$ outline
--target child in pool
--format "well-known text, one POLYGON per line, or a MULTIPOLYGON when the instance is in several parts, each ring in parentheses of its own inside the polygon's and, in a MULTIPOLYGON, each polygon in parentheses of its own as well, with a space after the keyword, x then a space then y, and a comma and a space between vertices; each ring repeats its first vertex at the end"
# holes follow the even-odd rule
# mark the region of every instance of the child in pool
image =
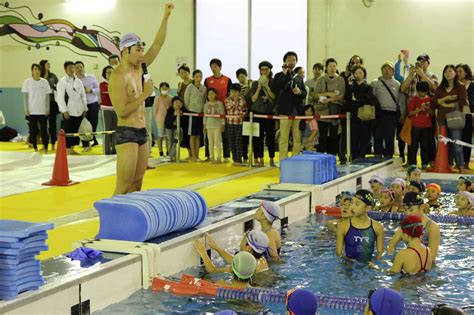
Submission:
POLYGON ((314 293, 308 290, 300 289, 293 289, 289 291, 288 290, 286 300, 287 314, 296 315, 313 315, 317 314, 318 304, 318 299, 314 293))
POLYGON ((433 260, 429 248, 424 245, 421 240, 421 236, 423 235, 423 224, 420 216, 412 215, 408 215, 400 222, 400 228, 402 232, 401 237, 408 247, 399 251, 396 256, 392 267, 390 271, 392 273, 399 273, 413 275, 426 272, 431 269, 433 260))
POLYGON ((381 191, 384 187, 384 183, 383 179, 379 176, 378 175, 374 175, 369 179, 369 183, 375 200, 379 200, 380 198, 381 191))
POLYGON ((426 187, 426 193, 425 195, 428 201, 429 209, 430 210, 434 210, 432 211, 438 212, 442 206, 439 202, 439 198, 442 191, 441 186, 435 183, 429 183, 426 187))
POLYGON ((391 189, 395 192, 395 198, 394 205, 398 207, 400 209, 402 204, 403 198, 405 194, 406 190, 406 181, 401 178, 396 178, 392 181, 391 185, 391 189))
POLYGON ((458 184, 457 186, 458 192, 461 191, 465 191, 472 192, 472 180, 470 177, 466 176, 461 176, 458 180, 458 184))
POLYGON ((352 217, 345 221, 339 223, 337 227, 337 233, 336 253, 339 257, 343 255, 344 248, 346 258, 355 259, 362 262, 369 262, 372 258, 376 244, 377 250, 377 254, 376 259, 380 259, 383 253, 384 230, 382 224, 368 217, 367 212, 373 208, 375 204, 374 197, 370 191, 363 189, 357 191, 351 202, 351 211, 352 217))
POLYGON ((244 289, 252 286, 252 281, 256 270, 257 264, 255 257, 251 254, 247 252, 243 251, 238 253, 233 257, 232 264, 231 268, 233 277, 231 281, 220 280, 215 283, 220 284, 244 289))
MULTIPOLYGON (((247 232, 240 247, 240 251, 245 251, 251 253, 257 261, 256 273, 266 271, 269 269, 267 260, 268 254, 268 246, 269 240, 265 233, 257 230, 252 230, 247 232)), ((218 269, 210 259, 205 259, 205 257, 209 258, 204 245, 199 240, 195 240, 195 247, 203 260, 206 271, 212 273, 227 272, 231 272, 231 266, 234 256, 229 253, 219 246, 208 233, 205 233, 206 241, 210 248, 216 251, 229 265, 218 269)))
POLYGON ((256 220, 260 223, 262 232, 264 232, 268 236, 269 242, 269 252, 270 256, 273 261, 277 261, 280 259, 281 239, 280 233, 276 229, 272 227, 274 221, 278 219, 280 214, 280 209, 279 205, 273 202, 264 200, 261 204, 259 208, 255 213, 254 218, 256 220))
POLYGON ((461 191, 456 194, 456 203, 457 211, 449 213, 453 215, 464 216, 474 217, 474 194, 471 193, 466 191, 461 191))
POLYGON ((379 201, 380 201, 380 206, 377 207, 377 210, 384 212, 397 212, 398 208, 394 203, 396 197, 395 192, 391 189, 387 188, 383 188, 385 189, 382 189, 379 201))
POLYGON ((407 177, 406 176, 407 181, 420 181, 421 179, 421 170, 415 165, 411 165, 407 167, 406 173, 407 177))
POLYGON ((424 193, 426 189, 426 185, 422 182, 420 181, 416 181, 412 180, 408 182, 407 191, 410 191, 415 192, 419 194, 423 194, 424 193))
MULTIPOLYGON (((440 243, 440 230, 438 224, 425 215, 425 209, 430 207, 424 202, 423 197, 415 192, 407 192, 404 197, 403 204, 404 202, 404 213, 408 215, 417 215, 421 217, 424 231, 423 234, 423 242, 429 246, 432 257, 432 260, 435 261, 440 243)), ((393 254, 396 246, 402 239, 402 230, 398 228, 389 243, 387 251, 389 255, 393 254)))
POLYGON ((337 196, 336 197, 336 206, 337 206, 341 208, 341 217, 340 219, 328 220, 326 222, 326 227, 327 225, 329 231, 336 233, 337 227, 337 225, 341 222, 347 220, 350 216, 351 218, 351 211, 350 209, 351 205, 351 201, 354 195, 352 192, 348 191, 343 191, 337 196))
POLYGON ((387 288, 380 288, 376 290, 369 290, 368 301, 364 311, 364 315, 401 315, 404 310, 404 302, 403 298, 400 293, 394 290, 387 288))

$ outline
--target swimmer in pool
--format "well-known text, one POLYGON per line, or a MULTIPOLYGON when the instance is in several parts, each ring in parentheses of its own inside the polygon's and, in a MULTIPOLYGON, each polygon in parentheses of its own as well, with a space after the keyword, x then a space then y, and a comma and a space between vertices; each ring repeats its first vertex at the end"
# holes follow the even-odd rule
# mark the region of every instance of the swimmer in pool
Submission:
MULTIPOLYGON (((240 250, 248 252, 252 254, 256 258, 257 262, 256 273, 269 270, 267 259, 268 257, 268 246, 269 240, 265 233, 257 230, 252 230, 247 232, 240 246, 240 250)), ((210 248, 216 251, 229 265, 218 269, 210 259, 204 259, 209 257, 203 244, 199 240, 195 240, 195 247, 203 260, 206 271, 210 273, 231 272, 231 266, 234 256, 229 253, 219 246, 207 232, 206 235, 206 241, 210 248)))
POLYGON ((424 193, 426 189, 426 185, 423 182, 419 181, 410 181, 408 182, 407 191, 410 191, 418 193, 424 193))
POLYGON ((362 262, 369 262, 373 257, 374 250, 376 244, 377 250, 377 254, 376 258, 380 259, 383 253, 383 248, 384 230, 382 224, 368 217, 367 212, 373 208, 375 204, 373 196, 370 191, 362 189, 357 191, 351 202, 351 209, 352 217, 345 221, 338 224, 336 235, 337 235, 336 252, 337 256, 342 256, 344 248, 346 258, 355 259, 362 262))
MULTIPOLYGON (((407 215, 417 215, 421 217, 423 226, 423 241, 430 249, 433 262, 435 261, 440 243, 440 230, 438 224, 425 215, 426 208, 429 208, 428 204, 424 203, 423 197, 414 192, 407 192, 403 200, 404 206, 404 213, 407 215)), ((393 254, 396 246, 402 239, 402 232, 401 228, 398 228, 389 243, 387 251, 389 255, 393 254)))
POLYGON ((395 192, 396 197, 394 203, 400 210, 403 200, 403 198, 406 192, 406 181, 401 178, 396 178, 392 181, 391 185, 391 189, 395 192))
POLYGON ((453 212, 449 213, 453 215, 474 217, 474 194, 466 191, 461 191, 457 193, 455 198, 457 210, 453 212))
POLYGON ((390 272, 393 273, 399 273, 413 275, 426 272, 431 269, 433 260, 429 248, 424 245, 421 240, 421 236, 423 235, 423 225, 421 217, 416 215, 408 215, 400 222, 400 228, 402 232, 401 236, 403 241, 407 244, 408 247, 399 251, 396 256, 390 272))
POLYGON ((286 302, 287 312, 288 315, 313 315, 317 314, 318 304, 318 299, 316 295, 312 292, 308 290, 300 289, 293 289, 287 292, 286 302))
POLYGON ((351 211, 351 201, 354 195, 354 193, 349 191, 343 191, 337 196, 336 197, 336 205, 341 208, 341 217, 340 219, 328 220, 326 221, 326 225, 329 231, 336 233, 338 223, 339 223, 346 220, 350 217, 352 216, 351 211))
POLYGON ((428 201, 429 209, 430 211, 439 212, 442 206, 439 202, 439 198, 442 191, 441 186, 435 183, 429 183, 426 187, 426 193, 425 195, 428 201))
POLYGON ((384 183, 383 179, 379 176, 377 175, 373 175, 369 180, 370 187, 375 200, 379 200, 381 192, 384 187, 384 183))
POLYGON ((421 179, 421 170, 415 165, 411 165, 407 167, 406 174, 407 175, 406 177, 407 181, 420 181, 421 179))
POLYGON ((470 177, 466 176, 461 176, 458 180, 458 184, 457 186, 458 192, 461 191, 467 191, 471 192, 472 190, 472 180, 470 177))
POLYGON ((257 261, 253 255, 247 252, 243 251, 238 253, 233 257, 231 269, 233 277, 231 281, 220 280, 216 282, 218 284, 235 287, 236 288, 247 288, 252 286, 252 279, 255 273, 257 265, 257 261))
POLYGON ((380 288, 376 290, 370 290, 368 297, 368 303, 364 311, 364 315, 402 315, 404 308, 404 301, 402 296, 397 291, 387 288, 380 288))
POLYGON ((381 205, 377 207, 377 210, 384 212, 390 212, 394 213, 398 211, 398 207, 394 204, 396 196, 394 191, 393 190, 388 188, 383 188, 385 189, 382 189, 379 201, 381 205))
POLYGON ((273 202, 269 201, 262 201, 259 208, 255 213, 254 218, 256 220, 260 223, 262 232, 263 232, 268 236, 269 242, 269 252, 270 256, 273 261, 280 261, 281 238, 280 234, 276 229, 272 227, 273 222, 279 218, 280 214, 280 209, 279 205, 273 202))

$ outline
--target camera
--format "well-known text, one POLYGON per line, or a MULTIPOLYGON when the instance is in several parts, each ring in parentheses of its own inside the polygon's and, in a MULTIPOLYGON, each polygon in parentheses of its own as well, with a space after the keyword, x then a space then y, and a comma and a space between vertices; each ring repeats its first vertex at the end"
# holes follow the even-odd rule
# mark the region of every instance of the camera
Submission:
POLYGON ((415 64, 416 69, 417 68, 421 68, 421 62, 417 61, 415 64))

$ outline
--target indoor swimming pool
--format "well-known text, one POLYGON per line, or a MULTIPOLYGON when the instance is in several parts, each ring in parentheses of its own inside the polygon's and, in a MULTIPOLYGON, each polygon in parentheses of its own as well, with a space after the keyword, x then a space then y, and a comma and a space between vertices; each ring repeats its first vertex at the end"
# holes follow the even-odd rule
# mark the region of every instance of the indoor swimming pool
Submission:
MULTIPOLYGON (((289 290, 297 286, 309 289, 320 294, 356 297, 367 297, 369 288, 389 287, 399 291, 405 299, 405 303, 413 303, 433 305, 440 303, 446 303, 461 307, 474 306, 474 277, 472 272, 474 252, 472 246, 474 239, 472 232, 472 227, 453 224, 440 224, 442 239, 436 265, 430 272, 424 275, 412 277, 403 277, 397 274, 393 275, 369 267, 365 264, 350 262, 335 256, 335 238, 324 226, 324 222, 327 218, 320 215, 312 215, 307 218, 290 225, 283 238, 284 244, 282 248, 282 263, 273 265, 271 273, 261 273, 256 278, 257 284, 281 291, 289 290)), ((269 312, 282 314, 286 311, 283 304, 267 304, 263 305, 251 302, 231 301, 198 297, 180 297, 165 293, 154 293, 150 290, 139 290, 126 300, 103 309, 95 314, 133 314, 182 313, 194 313, 215 312, 226 309, 244 313, 269 312)), ((174 276, 178 279, 182 273, 214 280, 225 278, 229 275, 205 275, 202 267, 193 267, 174 276)), ((386 247, 398 223, 385 220, 385 245, 386 247)), ((385 270, 390 268, 393 257, 385 254, 380 261, 376 261, 376 265, 385 270)), ((319 314, 344 314, 344 312, 321 308, 319 314)), ((474 314, 474 309, 466 309, 470 314, 474 314)), ((355 312, 346 312, 347 315, 355 312)))

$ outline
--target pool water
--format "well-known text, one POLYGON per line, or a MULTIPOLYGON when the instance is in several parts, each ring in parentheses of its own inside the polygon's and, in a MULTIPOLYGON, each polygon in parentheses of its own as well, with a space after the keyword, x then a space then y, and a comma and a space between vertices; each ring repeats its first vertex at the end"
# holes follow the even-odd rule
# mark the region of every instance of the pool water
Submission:
MULTIPOLYGON (((299 286, 321 293, 340 296, 365 297, 371 288, 389 287, 399 291, 407 303, 430 304, 446 303, 460 307, 474 305, 474 246, 473 227, 445 224, 440 224, 442 239, 436 265, 431 271, 424 275, 412 277, 404 277, 393 275, 370 268, 365 264, 348 262, 335 255, 335 238, 324 226, 324 221, 328 218, 318 215, 312 215, 306 219, 291 225, 284 235, 282 253, 283 263, 274 265, 270 268, 276 273, 271 276, 273 283, 266 283, 269 288, 284 291, 299 286)), ((215 312, 226 309, 232 309, 240 313, 272 312, 281 314, 285 312, 285 306, 278 304, 268 304, 264 305, 240 301, 226 301, 207 298, 189 298, 174 296, 167 293, 154 293, 149 290, 140 290, 124 301, 110 306, 94 314, 146 314, 169 313, 196 313, 215 312)), ((397 222, 387 222, 383 222, 385 229, 385 248, 397 225, 397 222)), ((386 255, 376 264, 383 269, 389 269, 393 258, 386 255)), ((178 279, 183 272, 198 277, 203 277, 202 268, 191 268, 180 273, 178 279)), ((321 309, 319 314, 343 314, 343 312, 325 309, 321 309)), ((214 280, 228 275, 205 276, 214 280)), ((470 314, 474 314, 471 308, 470 314)))

